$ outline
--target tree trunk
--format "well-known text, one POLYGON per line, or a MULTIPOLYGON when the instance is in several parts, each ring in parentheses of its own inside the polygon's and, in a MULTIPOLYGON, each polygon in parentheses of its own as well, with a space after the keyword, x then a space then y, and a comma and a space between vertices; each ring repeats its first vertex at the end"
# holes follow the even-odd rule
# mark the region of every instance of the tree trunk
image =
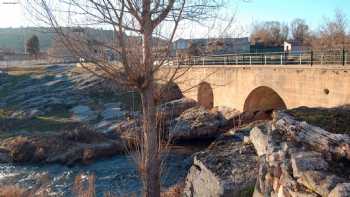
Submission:
POLYGON ((143 134, 142 151, 141 155, 142 159, 142 168, 143 190, 143 197, 160 197, 160 169, 159 146, 159 138, 156 123, 156 108, 154 98, 154 86, 153 59, 152 50, 153 46, 152 41, 152 35, 154 28, 152 25, 152 21, 150 9, 151 9, 151 0, 143 0, 142 13, 142 49, 143 57, 142 62, 144 67, 143 76, 141 74, 141 82, 140 86, 143 111, 143 134))
POLYGON ((143 140, 142 144, 143 150, 141 162, 142 168, 143 192, 143 197, 160 197, 160 169, 159 146, 159 138, 156 125, 156 112, 155 105, 153 97, 153 93, 154 89, 152 85, 141 93, 143 112, 143 140))

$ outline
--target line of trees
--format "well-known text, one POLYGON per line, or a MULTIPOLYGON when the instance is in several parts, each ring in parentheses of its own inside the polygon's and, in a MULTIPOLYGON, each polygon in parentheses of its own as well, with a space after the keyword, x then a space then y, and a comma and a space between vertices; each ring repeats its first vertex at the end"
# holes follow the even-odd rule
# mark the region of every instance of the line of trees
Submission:
POLYGON ((283 23, 276 21, 269 21, 257 23, 253 25, 252 31, 250 37, 252 43, 254 44, 258 43, 264 46, 281 46, 285 40, 286 41, 297 43, 299 45, 305 46, 316 50, 335 49, 343 48, 348 49, 350 48, 350 32, 348 32, 349 24, 347 20, 347 16, 340 10, 336 10, 335 13, 334 18, 330 19, 325 19, 323 23, 320 25, 319 29, 315 31, 311 30, 309 26, 305 20, 299 18, 295 19, 289 24, 283 23))

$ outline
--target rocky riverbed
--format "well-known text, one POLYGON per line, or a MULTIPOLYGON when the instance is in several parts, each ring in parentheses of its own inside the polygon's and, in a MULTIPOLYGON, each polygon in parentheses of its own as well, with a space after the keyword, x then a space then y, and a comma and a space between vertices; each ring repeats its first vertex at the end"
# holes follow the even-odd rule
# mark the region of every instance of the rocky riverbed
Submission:
MULTIPOLYGON (((347 151, 350 146, 348 141, 350 128, 348 123, 350 111, 346 106, 335 109, 312 109, 304 107, 288 111, 288 115, 277 118, 272 116, 273 110, 241 113, 237 110, 222 106, 216 107, 210 110, 200 106, 196 101, 184 97, 178 87, 172 85, 166 89, 159 85, 155 97, 157 104, 157 118, 164 132, 162 136, 165 142, 170 142, 169 151, 162 153, 165 163, 165 169, 162 176, 164 189, 180 184, 177 195, 193 197, 232 196, 254 196, 264 195, 273 196, 296 196, 300 194, 312 196, 326 196, 335 193, 345 197, 348 193, 349 173, 347 151), (324 140, 309 142, 301 141, 301 137, 289 132, 288 122, 276 129, 277 122, 286 117, 297 126, 302 120, 326 129, 321 135, 335 136, 329 144, 324 140), (303 173, 299 168, 323 171, 303 173), (344 139, 338 149, 334 139, 344 139), (314 160, 321 161, 325 164, 318 168, 314 160), (322 177, 334 182, 325 183, 321 182, 322 177), (324 144, 317 147, 317 142, 324 144), (329 149, 321 149, 327 145, 329 149), (334 158, 338 162, 330 162, 334 158)), ((98 78, 72 65, 52 65, 33 68, 12 68, 0 74, 0 164, 0 185, 17 185, 23 188, 43 187, 47 196, 71 196, 75 177, 82 173, 84 177, 95 173, 97 195, 101 196, 108 191, 123 195, 140 192, 140 183, 132 157, 134 145, 141 133, 141 114, 139 110, 140 97, 133 92, 114 87, 110 82, 98 78)), ((307 126, 304 131, 313 131, 311 126, 307 126)))

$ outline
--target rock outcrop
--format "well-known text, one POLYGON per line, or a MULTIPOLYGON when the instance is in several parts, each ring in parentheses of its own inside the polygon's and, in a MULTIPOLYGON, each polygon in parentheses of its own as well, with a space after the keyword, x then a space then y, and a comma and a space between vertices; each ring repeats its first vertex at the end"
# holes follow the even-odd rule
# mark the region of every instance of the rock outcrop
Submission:
POLYGON ((349 186, 350 182, 350 171, 348 167, 349 163, 349 152, 350 141, 348 135, 334 134, 328 132, 320 128, 310 125, 305 122, 296 121, 293 117, 280 111, 275 111, 272 123, 262 128, 255 127, 251 132, 250 138, 259 155, 259 173, 254 196, 269 196, 288 197, 311 196, 350 196, 349 186))
POLYGON ((220 113, 216 112, 212 112, 204 108, 199 106, 200 107, 195 107, 185 110, 180 116, 175 119, 171 126, 169 131, 169 135, 170 139, 175 141, 188 140, 211 138, 215 138, 224 132, 219 129, 224 127, 227 121, 220 113))
POLYGON ((224 106, 217 106, 211 109, 212 112, 217 112, 221 113, 224 117, 225 119, 229 120, 233 119, 241 114, 241 112, 239 110, 232 108, 224 106))
POLYGON ((240 133, 236 134, 226 134, 211 144, 207 150, 194 154, 193 164, 190 169, 186 178, 183 196, 188 197, 202 197, 225 196, 250 196, 253 190, 256 180, 256 176, 258 172, 257 163, 257 157, 254 148, 251 144, 244 144, 242 140, 244 136, 249 134, 240 133))
POLYGON ((87 129, 76 130, 63 132, 63 133, 47 135, 20 135, 15 137, 11 137, 1 141, 0 146, 0 162, 27 163, 56 163, 67 164, 69 165, 78 162, 90 162, 90 161, 98 158, 110 156, 124 152, 125 148, 120 140, 110 140, 102 135, 87 129))
POLYGON ((183 95, 181 90, 178 86, 177 84, 173 83, 158 83, 160 84, 156 84, 154 95, 155 102, 158 104, 160 104, 165 103, 170 101, 179 99, 183 98, 183 95))
POLYGON ((159 120, 160 119, 167 122, 171 122, 174 119, 179 116, 185 111, 190 108, 192 108, 196 106, 199 106, 197 102, 195 100, 184 97, 184 98, 173 100, 162 104, 158 106, 157 111, 157 115, 159 120))
POLYGON ((107 133, 106 131, 106 135, 112 138, 120 138, 126 146, 127 145, 132 145, 140 141, 140 139, 142 132, 142 123, 140 118, 136 118, 136 119, 123 120, 113 125, 107 133))

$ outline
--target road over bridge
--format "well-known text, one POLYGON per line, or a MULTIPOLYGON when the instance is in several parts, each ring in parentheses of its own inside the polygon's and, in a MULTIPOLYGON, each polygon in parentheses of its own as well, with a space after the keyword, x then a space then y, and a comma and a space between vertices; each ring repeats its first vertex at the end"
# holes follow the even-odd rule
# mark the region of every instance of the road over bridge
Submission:
POLYGON ((279 65, 195 65, 181 69, 186 71, 176 82, 187 97, 197 100, 204 106, 210 108, 214 106, 226 106, 235 108, 242 111, 251 111, 284 108, 293 108, 301 106, 316 107, 332 107, 346 105, 350 104, 350 65, 279 65))

